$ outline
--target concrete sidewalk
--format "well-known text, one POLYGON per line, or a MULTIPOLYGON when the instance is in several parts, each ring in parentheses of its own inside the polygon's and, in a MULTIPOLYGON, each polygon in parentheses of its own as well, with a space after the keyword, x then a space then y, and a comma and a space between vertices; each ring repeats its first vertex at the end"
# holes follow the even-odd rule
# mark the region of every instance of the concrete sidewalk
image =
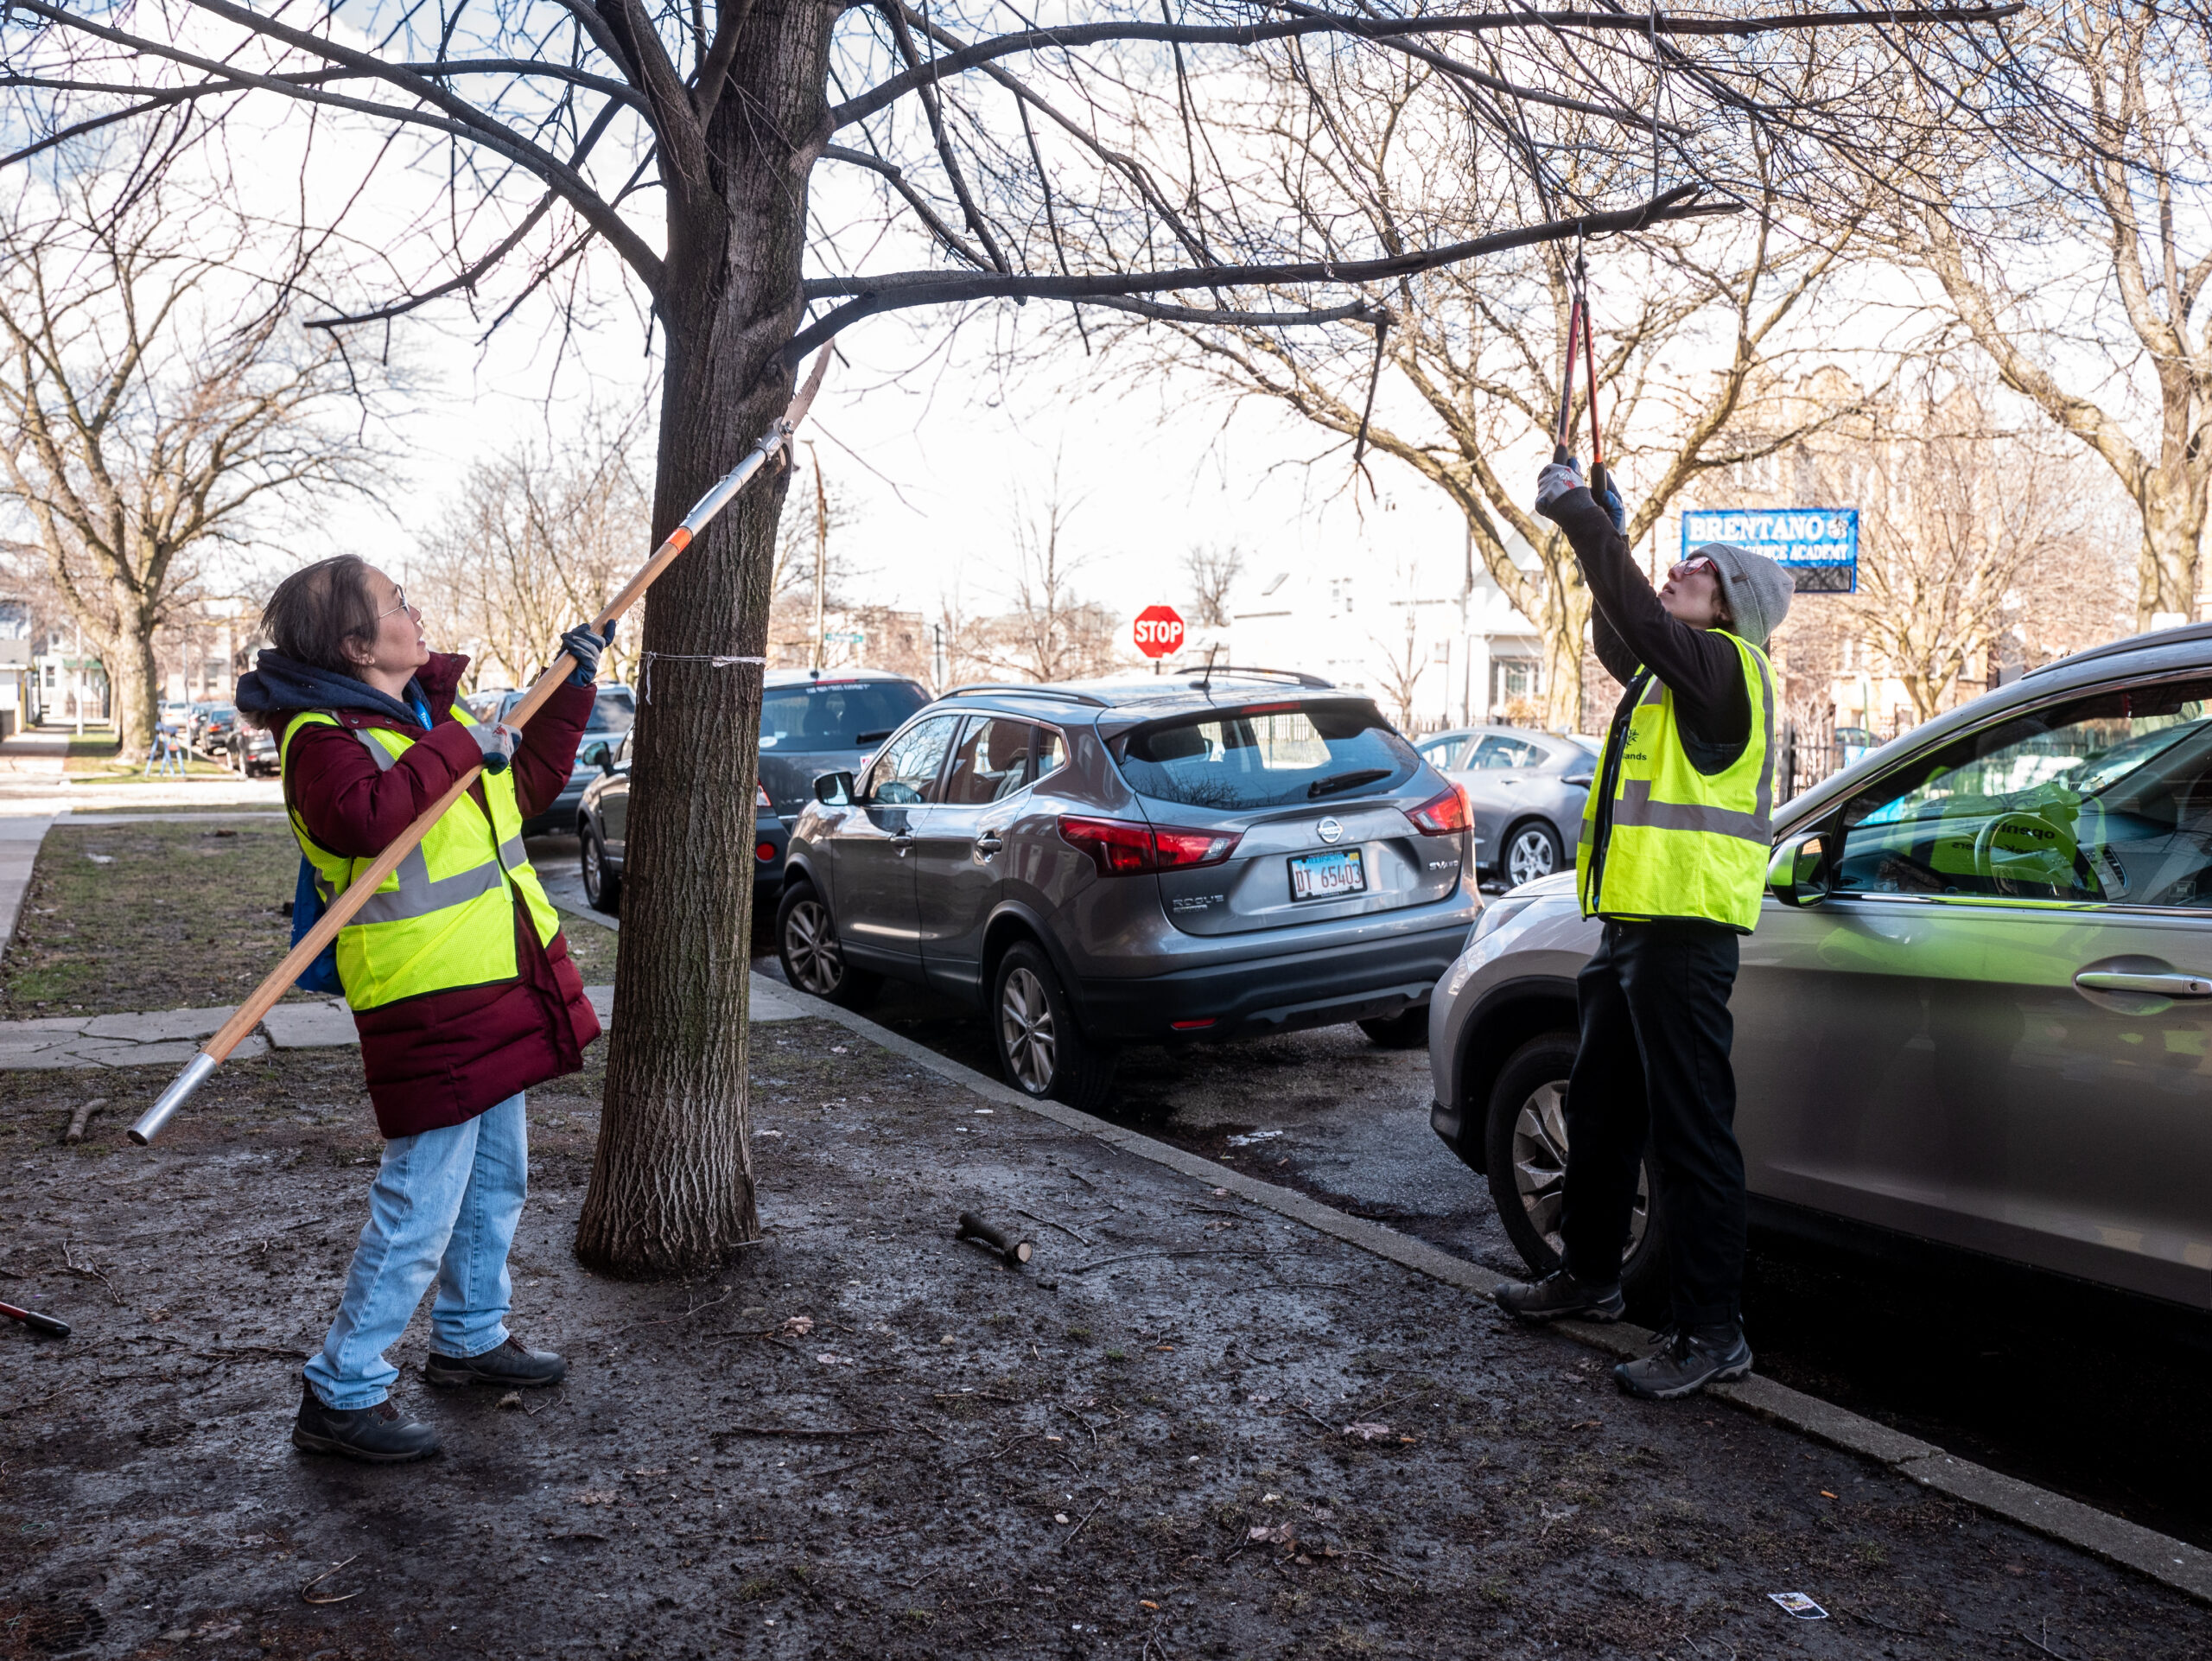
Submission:
MULTIPOLYGON (((43 1019, 0 1023, 0 1071, 182 1065, 233 1015, 235 1006, 43 1019)), ((359 1042, 352 1015, 341 998, 277 1004, 232 1054, 239 1059, 279 1051, 346 1047, 359 1042)), ((775 982, 753 977, 749 1017, 758 1022, 798 1019, 805 1014, 775 982)), ((613 987, 601 984, 585 988, 603 1026, 612 1026, 613 987)))

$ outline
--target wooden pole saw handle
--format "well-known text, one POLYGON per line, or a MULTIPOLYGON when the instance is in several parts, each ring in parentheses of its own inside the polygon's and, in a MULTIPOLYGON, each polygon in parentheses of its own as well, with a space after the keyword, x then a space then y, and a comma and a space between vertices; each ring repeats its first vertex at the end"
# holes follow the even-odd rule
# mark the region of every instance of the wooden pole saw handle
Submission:
MULTIPOLYGON (((333 901, 318 920, 130 1129, 129 1137, 136 1144, 148 1145, 225 1059, 257 1027, 269 1011, 440 819, 474 785, 482 769, 471 768, 422 813, 333 901)), ((602 637, 775 454, 783 449, 804 417, 821 385, 830 353, 825 346, 791 403, 741 461, 705 494, 591 624, 602 637)), ((576 665, 565 651, 543 672, 506 719, 514 726, 524 725, 576 665)))

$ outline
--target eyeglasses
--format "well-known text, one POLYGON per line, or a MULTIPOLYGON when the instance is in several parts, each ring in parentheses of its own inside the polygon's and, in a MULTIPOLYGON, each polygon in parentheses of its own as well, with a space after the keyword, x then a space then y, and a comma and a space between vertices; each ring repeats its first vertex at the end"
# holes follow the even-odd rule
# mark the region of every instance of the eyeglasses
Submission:
POLYGON ((1716 563, 1708 556, 1695 556, 1690 558, 1678 562, 1669 569, 1668 576, 1677 579, 1701 572, 1711 573, 1717 580, 1719 575, 1716 563))
POLYGON ((395 590, 396 604, 391 608, 378 614, 378 620, 402 611, 413 613, 414 609, 407 601, 404 587, 397 587, 395 590))

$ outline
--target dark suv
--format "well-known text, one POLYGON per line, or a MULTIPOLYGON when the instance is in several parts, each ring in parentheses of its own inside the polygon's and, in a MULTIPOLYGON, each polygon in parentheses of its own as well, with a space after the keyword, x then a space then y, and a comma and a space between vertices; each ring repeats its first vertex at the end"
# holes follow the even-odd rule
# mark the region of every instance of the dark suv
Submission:
POLYGON ((1356 1021, 1382 1044, 1425 1042, 1429 990, 1462 947, 1478 911, 1463 794, 1416 754, 1367 699, 1304 676, 1217 670, 1209 677, 1064 685, 963 687, 923 710, 888 738, 861 773, 825 773, 793 827, 778 930, 779 953, 792 984, 850 1006, 865 1001, 886 976, 939 989, 987 1009, 1005 1078, 1027 1093, 1093 1107, 1105 1097, 1121 1043, 1224 1038, 1356 1021))

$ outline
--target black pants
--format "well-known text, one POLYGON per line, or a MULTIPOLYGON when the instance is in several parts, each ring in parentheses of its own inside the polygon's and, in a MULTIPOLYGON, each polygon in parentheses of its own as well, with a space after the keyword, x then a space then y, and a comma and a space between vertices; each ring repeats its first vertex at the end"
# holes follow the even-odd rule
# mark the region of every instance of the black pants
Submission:
POLYGON ((1738 1320, 1745 1245, 1745 1188, 1743 1160, 1732 1127, 1737 1097, 1731 1061, 1733 1022, 1727 1005, 1738 965, 1738 936, 1721 925, 1700 922, 1608 923, 1599 948, 1577 977, 1580 1034, 1564 1108, 1569 1142, 1561 1224, 1567 1266, 1581 1280, 1602 1283, 1616 1280, 1627 1238, 1640 1159, 1649 1139, 1658 1181, 1653 1202, 1664 1227, 1675 1321, 1690 1327, 1738 1320))

